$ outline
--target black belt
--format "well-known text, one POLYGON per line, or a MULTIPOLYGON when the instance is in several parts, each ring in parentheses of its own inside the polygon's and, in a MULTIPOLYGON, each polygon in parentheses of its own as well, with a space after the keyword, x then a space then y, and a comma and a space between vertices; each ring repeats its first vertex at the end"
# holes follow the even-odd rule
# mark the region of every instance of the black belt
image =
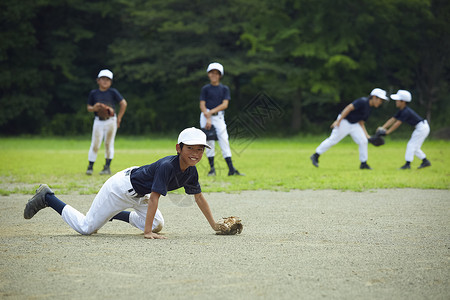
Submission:
POLYGON ((97 116, 99 119, 99 120, 103 121, 108 120, 114 116, 101 117, 97 115, 97 116))
MULTIPOLYGON (((141 194, 139 194, 134 190, 134 188, 130 188, 128 191, 128 193, 133 194, 132 197, 141 198, 145 196, 141 194)), ((130 175, 132 170, 135 170, 133 169, 129 169, 125 171, 125 176, 129 176, 130 175)))
POLYGON ((213 113, 212 116, 216 116, 220 113, 216 112, 218 113, 213 113))
POLYGON ((132 197, 139 198, 141 198, 145 196, 145 195, 138 194, 134 189, 135 188, 132 188, 127 191, 131 194, 132 194, 132 197))

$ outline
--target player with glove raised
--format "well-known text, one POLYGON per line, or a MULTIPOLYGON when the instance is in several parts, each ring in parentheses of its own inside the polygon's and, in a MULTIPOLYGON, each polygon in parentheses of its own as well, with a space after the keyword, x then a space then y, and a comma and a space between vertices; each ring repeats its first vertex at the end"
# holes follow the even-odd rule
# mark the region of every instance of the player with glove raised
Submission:
POLYGON ((375 146, 380 146, 385 144, 385 141, 383 137, 384 136, 386 135, 386 131, 382 128, 381 127, 376 130, 376 133, 368 138, 368 142, 374 145, 375 146))
POLYGON ((229 218, 215 222, 208 203, 202 193, 198 178, 196 165, 202 158, 205 147, 209 147, 204 132, 199 129, 192 127, 184 130, 180 133, 176 147, 177 154, 165 157, 151 164, 138 167, 132 167, 119 172, 106 181, 96 196, 88 212, 84 215, 74 208, 58 199, 48 185, 43 184, 37 189, 36 193, 28 202, 24 210, 24 219, 30 219, 40 210, 49 206, 59 213, 67 224, 82 235, 89 235, 94 233, 109 221, 115 219, 123 221, 128 223, 144 232, 144 237, 148 239, 165 239, 163 235, 158 234, 164 224, 164 219, 158 208, 158 204, 161 196, 165 196, 167 192, 183 187, 186 193, 193 195, 198 206, 214 231, 224 234, 234 234, 242 232, 242 225, 240 219, 236 217, 229 218), (124 211, 129 208, 135 211, 124 211))
POLYGON ((415 128, 407 145, 405 156, 406 163, 399 169, 410 169, 410 165, 414 158, 414 155, 423 160, 419 167, 419 169, 431 166, 430 161, 426 158, 426 154, 420 148, 430 132, 430 128, 427 121, 421 117, 413 110, 409 107, 407 105, 412 99, 411 93, 406 90, 399 90, 396 94, 391 95, 390 98, 396 101, 396 107, 400 110, 381 127, 377 130, 378 134, 385 135, 389 134, 396 130, 404 121, 415 128))
POLYGON ((368 97, 362 97, 355 100, 344 108, 344 109, 338 116, 331 126, 332 130, 331 135, 318 146, 315 153, 310 158, 315 167, 319 167, 319 156, 336 144, 349 134, 357 145, 358 143, 359 149, 360 169, 372 169, 367 163, 368 157, 368 142, 370 137, 365 127, 365 123, 369 116, 372 107, 378 108, 382 104, 384 100, 388 100, 385 91, 379 88, 373 89, 368 97))

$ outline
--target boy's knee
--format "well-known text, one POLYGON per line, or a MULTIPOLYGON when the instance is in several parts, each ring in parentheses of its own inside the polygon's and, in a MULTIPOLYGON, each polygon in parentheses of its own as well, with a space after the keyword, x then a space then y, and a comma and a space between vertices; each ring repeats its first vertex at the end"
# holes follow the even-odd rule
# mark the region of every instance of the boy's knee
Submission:
POLYGON ((154 222, 154 224, 152 225, 155 225, 156 222, 156 226, 154 226, 153 227, 152 232, 157 233, 161 231, 164 225, 164 220, 162 216, 163 215, 159 215, 157 220, 155 217, 154 222))
POLYGON ((153 229, 152 230, 153 233, 157 233, 161 231, 163 227, 163 225, 164 224, 160 223, 153 229))

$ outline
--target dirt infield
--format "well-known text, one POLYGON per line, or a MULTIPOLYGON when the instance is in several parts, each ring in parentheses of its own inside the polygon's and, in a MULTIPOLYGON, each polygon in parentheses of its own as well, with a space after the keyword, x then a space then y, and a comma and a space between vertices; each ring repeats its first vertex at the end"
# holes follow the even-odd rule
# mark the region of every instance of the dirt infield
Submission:
MULTIPOLYGON (((245 226, 242 234, 235 236, 219 236, 214 234, 192 198, 173 195, 160 199, 160 208, 167 224, 162 232, 168 240, 145 240, 141 232, 128 224, 118 221, 109 222, 94 236, 81 236, 64 223, 58 214, 49 208, 43 210, 30 220, 23 219, 23 209, 29 195, 0 196, 0 298, 5 299, 216 299, 224 297, 228 299, 315 299, 319 298, 368 299, 450 299, 450 190, 435 190, 396 189, 361 192, 321 191, 303 191, 281 192, 249 191, 236 194, 216 193, 205 195, 216 218, 232 215, 241 217, 245 226)), ((83 212, 87 211, 94 196, 58 195, 61 199, 83 212)))

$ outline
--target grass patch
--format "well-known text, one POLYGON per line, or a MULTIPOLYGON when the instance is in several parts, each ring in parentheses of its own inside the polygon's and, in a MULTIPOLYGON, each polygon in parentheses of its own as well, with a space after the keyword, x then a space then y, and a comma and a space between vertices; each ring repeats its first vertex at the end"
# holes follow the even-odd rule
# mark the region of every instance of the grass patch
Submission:
MULTIPOLYGON (((450 142, 439 140, 427 140, 422 147, 433 166, 421 170, 417 169, 421 161, 415 158, 411 170, 397 170, 404 162, 404 156, 407 140, 391 140, 387 137, 387 144, 377 148, 369 145, 369 163, 373 170, 359 170, 358 147, 348 137, 320 157, 320 168, 315 168, 311 163, 309 157, 325 137, 299 137, 287 139, 264 139, 248 142, 244 140, 232 141, 233 161, 239 171, 247 175, 243 177, 228 177, 226 163, 222 158, 219 146, 216 146, 216 177, 206 177, 209 167, 206 157, 197 165, 203 192, 237 192, 245 190, 271 190, 288 191, 294 189, 330 189, 360 191, 383 188, 449 189, 450 185, 450 142)), ((0 194, 5 195, 16 193, 32 194, 39 183, 47 183, 59 193, 95 194, 108 177, 98 175, 104 163, 104 147, 101 148, 94 169, 94 175, 90 176, 85 175, 90 138, 56 138, 52 139, 32 137, 28 138, 0 138, 0 194)), ((138 166, 151 163, 165 156, 175 154, 175 138, 161 138, 151 139, 140 137, 120 137, 116 138, 115 157, 112 163, 112 171, 116 172, 131 166, 138 166)))

